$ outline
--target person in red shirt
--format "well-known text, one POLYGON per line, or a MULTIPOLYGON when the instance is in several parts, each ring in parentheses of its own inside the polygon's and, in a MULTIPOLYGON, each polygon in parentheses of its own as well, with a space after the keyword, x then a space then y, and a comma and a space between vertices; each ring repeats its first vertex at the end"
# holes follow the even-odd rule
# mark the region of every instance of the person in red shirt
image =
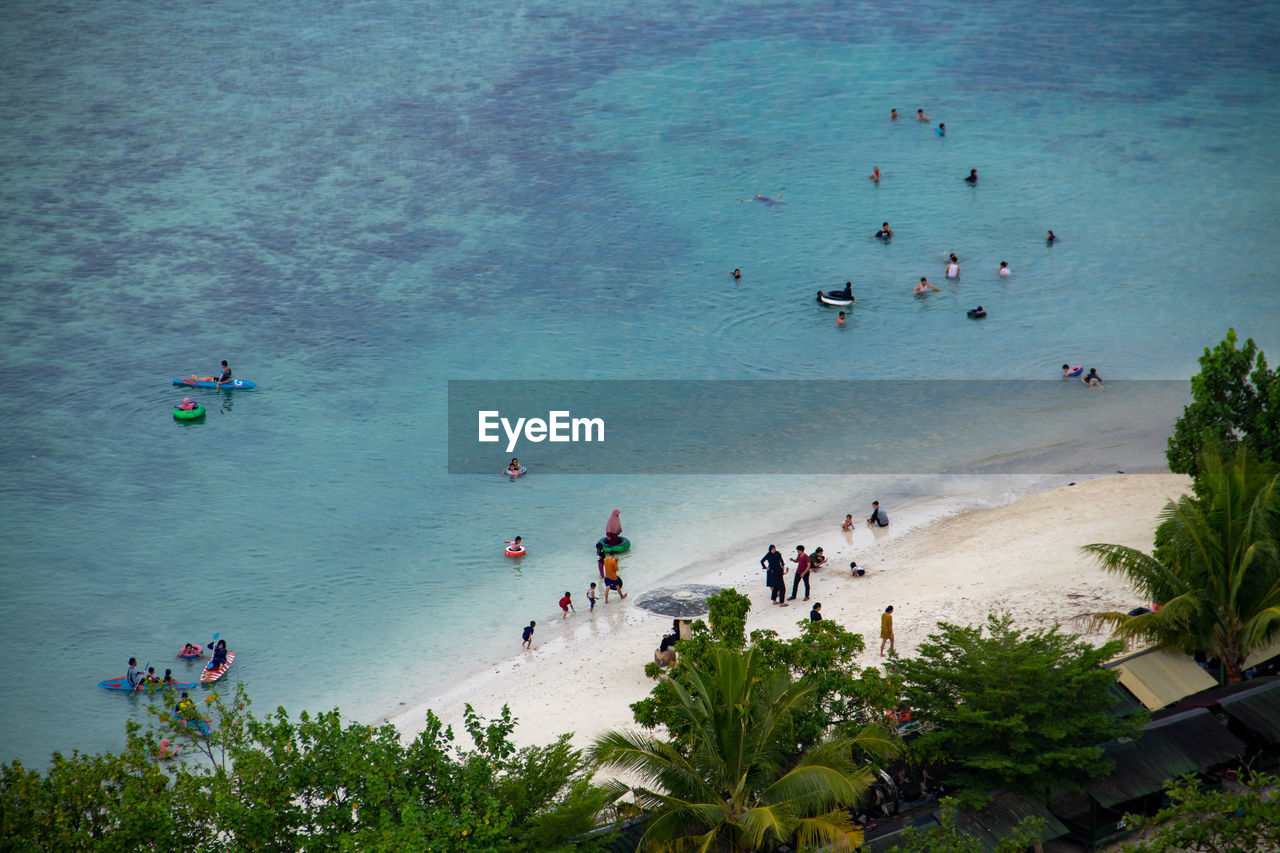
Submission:
POLYGON ((809 577, 810 569, 810 560, 803 545, 796 547, 797 555, 789 560, 797 565, 792 587, 792 591, 789 600, 795 600, 800 582, 803 581, 805 589, 804 601, 808 601, 810 596, 810 581, 809 577))
POLYGON ((560 599, 559 604, 563 612, 562 619, 566 619, 570 611, 574 609, 571 600, 571 595, 569 591, 566 591, 563 597, 560 599))

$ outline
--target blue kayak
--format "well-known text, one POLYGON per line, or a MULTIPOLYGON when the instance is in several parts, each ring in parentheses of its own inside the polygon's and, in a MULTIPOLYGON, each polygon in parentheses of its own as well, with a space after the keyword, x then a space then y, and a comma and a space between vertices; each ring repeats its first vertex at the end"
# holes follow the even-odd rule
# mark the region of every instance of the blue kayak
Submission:
POLYGON ((185 378, 176 378, 172 380, 174 385, 193 387, 221 389, 248 389, 257 388, 256 383, 245 379, 233 378, 224 382, 202 381, 185 378))

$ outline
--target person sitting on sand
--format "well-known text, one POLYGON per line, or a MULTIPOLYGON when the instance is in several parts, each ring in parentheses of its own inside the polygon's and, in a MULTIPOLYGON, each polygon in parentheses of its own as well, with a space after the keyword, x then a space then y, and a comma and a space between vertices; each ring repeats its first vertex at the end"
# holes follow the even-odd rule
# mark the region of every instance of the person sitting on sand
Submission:
POLYGON ((894 236, 894 232, 890 227, 888 221, 882 223, 882 228, 873 236, 885 240, 890 240, 894 236))
POLYGON ((842 530, 847 531, 853 530, 854 524, 852 513, 846 515, 841 527, 842 530))
POLYGON ((822 547, 817 547, 810 557, 810 561, 809 566, 810 570, 816 570, 826 563, 828 559, 825 555, 822 547))
POLYGON ((519 462, 518 458, 513 458, 507 468, 507 473, 519 473, 522 467, 519 462))
POLYGON ((927 295, 928 291, 933 290, 931 291, 941 292, 941 290, 927 282, 927 277, 921 277, 920 282, 915 286, 913 291, 915 296, 922 296, 927 295))
POLYGON ((868 524, 875 524, 880 527, 886 527, 889 523, 887 513, 881 508, 878 499, 872 503, 872 513, 866 520, 868 524))
POLYGON ((865 575, 865 569, 857 564, 855 560, 850 563, 851 576, 860 577, 865 575))
POLYGON ((1001 261, 999 268, 999 275, 1003 277, 1007 277, 1011 274, 1008 265, 1007 261, 1001 261))
POLYGON ((198 377, 194 374, 190 374, 190 380, 200 382, 210 382, 221 383, 229 381, 232 377, 232 372, 226 360, 222 360, 221 364, 222 370, 220 376, 214 376, 198 377))
POLYGON ((872 173, 868 176, 870 180, 878 184, 880 182, 881 176, 880 171, 878 167, 874 167, 872 173))

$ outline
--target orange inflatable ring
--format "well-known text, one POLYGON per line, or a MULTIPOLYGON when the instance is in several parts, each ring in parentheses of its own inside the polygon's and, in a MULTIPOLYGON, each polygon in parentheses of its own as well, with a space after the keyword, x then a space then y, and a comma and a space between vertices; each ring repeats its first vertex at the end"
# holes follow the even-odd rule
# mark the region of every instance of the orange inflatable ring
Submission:
POLYGON ((509 545, 508 547, 504 548, 504 553, 509 557, 519 557, 523 556, 527 553, 527 549, 523 546, 513 550, 509 545))

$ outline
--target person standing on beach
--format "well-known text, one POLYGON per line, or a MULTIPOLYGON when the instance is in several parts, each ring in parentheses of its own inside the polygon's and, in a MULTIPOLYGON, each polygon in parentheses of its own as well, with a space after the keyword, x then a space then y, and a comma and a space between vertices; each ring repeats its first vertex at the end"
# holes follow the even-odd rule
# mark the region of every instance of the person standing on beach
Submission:
POLYGON ((528 626, 523 629, 522 636, 523 640, 522 645, 524 649, 531 649, 531 641, 534 634, 536 623, 535 621, 531 621, 528 626))
POLYGON ((880 634, 882 641, 880 656, 884 656, 885 652, 885 644, 888 644, 890 653, 894 654, 893 606, 889 605, 885 610, 881 618, 881 630, 880 634))
POLYGON ((596 543, 597 559, 598 570, 600 578, 604 578, 604 562, 605 556, 603 543, 599 542, 596 543))
POLYGON ((889 525, 887 513, 881 508, 878 499, 872 503, 872 513, 867 519, 868 524, 875 524, 880 527, 885 527, 889 525))
POLYGON ((592 582, 587 592, 587 598, 589 602, 589 612, 593 612, 595 604, 597 600, 597 584, 592 582))
POLYGON ((796 599, 800 582, 803 581, 805 589, 804 601, 808 601, 810 597, 810 586, 809 569, 810 558, 805 552, 804 545, 796 546, 797 556, 790 561, 797 564, 790 600, 796 599))
POLYGON ((608 603, 609 597, 611 591, 617 591, 620 599, 624 599, 628 596, 621 591, 623 584, 622 580, 618 576, 618 564, 616 558, 611 554, 606 556, 604 560, 605 582, 606 591, 605 594, 605 603, 608 603))
POLYGON ((782 562, 779 553, 779 562, 777 567, 770 566, 769 576, 771 591, 771 603, 775 603, 780 606, 789 606, 786 602, 786 592, 785 575, 788 570, 782 562))
POLYGON ((760 563, 761 567, 766 571, 766 585, 772 589, 775 585, 773 578, 770 572, 775 569, 780 573, 784 568, 784 564, 782 556, 777 550, 775 545, 770 544, 767 553, 761 558, 760 563))
POLYGON ((571 600, 571 593, 567 590, 561 600, 560 598, 559 605, 563 612, 562 619, 566 619, 571 609, 576 613, 571 600))
POLYGON ((822 621, 822 616, 820 612, 821 608, 821 602, 813 604, 810 614, 810 622, 817 622, 822 621))

